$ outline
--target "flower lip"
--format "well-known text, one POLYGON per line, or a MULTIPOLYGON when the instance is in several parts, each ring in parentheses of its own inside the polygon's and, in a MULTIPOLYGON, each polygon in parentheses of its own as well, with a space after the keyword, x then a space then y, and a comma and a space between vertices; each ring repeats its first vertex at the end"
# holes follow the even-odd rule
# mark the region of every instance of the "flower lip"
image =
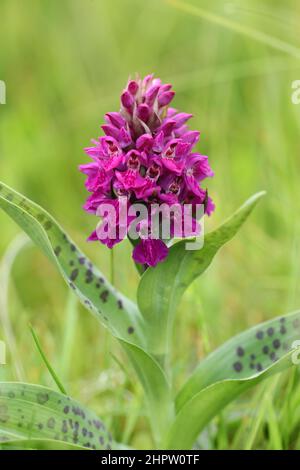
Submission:
POLYGON ((151 166, 147 169, 146 175, 150 180, 157 181, 161 173, 161 166, 154 162, 153 162, 151 166))
POLYGON ((169 186, 167 190, 167 193, 171 193, 172 194, 177 195, 179 194, 181 189, 181 185, 182 179, 179 177, 177 177, 169 186))
POLYGON ((128 153, 130 153, 129 158, 128 156, 127 166, 129 169, 138 171, 139 170, 141 165, 140 160, 140 154, 134 150, 132 150, 128 153))

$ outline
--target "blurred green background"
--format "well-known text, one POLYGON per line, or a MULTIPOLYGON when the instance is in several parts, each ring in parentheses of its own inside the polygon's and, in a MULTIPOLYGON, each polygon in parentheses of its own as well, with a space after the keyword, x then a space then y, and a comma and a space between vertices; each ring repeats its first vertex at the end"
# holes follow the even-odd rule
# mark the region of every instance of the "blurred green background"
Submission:
MULTIPOLYGON (((300 168, 300 107, 291 103, 292 82, 300 77, 300 48, 299 41, 300 1, 256 0, 166 2, 162 0, 0 0, 0 79, 5 81, 7 89, 6 105, 0 105, 0 179, 43 206, 57 218, 106 275, 110 276, 110 254, 107 248, 84 242, 96 220, 82 211, 86 193, 77 165, 87 161, 82 149, 99 134, 104 112, 118 110, 120 93, 129 75, 138 72, 142 75, 153 72, 167 82, 171 82, 177 92, 174 106, 195 115, 190 125, 202 133, 199 149, 208 154, 216 175, 208 186, 218 209, 206 223, 206 230, 215 227, 255 191, 265 189, 268 194, 241 232, 218 256, 209 271, 188 290, 178 310, 176 333, 176 353, 173 359, 175 379, 179 385, 202 356, 236 333, 256 323, 299 308, 300 202, 299 172, 300 168), (184 5, 192 5, 196 8, 188 12, 184 5)), ((5 214, 0 212, 0 245, 1 267, 0 290, 0 336, 9 346, 7 366, 0 366, 0 379, 21 380, 53 386, 36 350, 28 328, 29 322, 33 325, 48 356, 71 395, 95 409, 111 428, 117 439, 135 447, 146 448, 151 445, 144 413, 143 394, 120 348, 87 312, 75 302, 55 270, 37 249, 28 244, 5 214), (122 370, 115 357, 125 363, 122 370)), ((295 369, 264 384, 226 409, 199 438, 199 446, 207 448, 300 448, 300 382, 295 369)), ((115 284, 134 300, 138 279, 133 266, 130 246, 125 242, 115 248, 115 284)))

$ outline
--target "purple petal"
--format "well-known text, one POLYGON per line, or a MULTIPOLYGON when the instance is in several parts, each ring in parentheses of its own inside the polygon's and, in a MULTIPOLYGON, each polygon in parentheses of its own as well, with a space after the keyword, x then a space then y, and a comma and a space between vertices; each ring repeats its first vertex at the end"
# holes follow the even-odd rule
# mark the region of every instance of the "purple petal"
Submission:
POLYGON ((193 117, 193 115, 191 114, 183 113, 179 113, 175 115, 171 118, 176 121, 176 127, 178 128, 182 126, 182 125, 186 123, 186 121, 193 117))
POLYGON ((132 256, 135 261, 140 264, 146 264, 152 267, 156 266, 160 262, 161 262, 167 257, 168 253, 168 249, 164 242, 158 239, 142 239, 138 245, 136 245, 133 251, 132 256))
POLYGON ((168 105, 172 100, 174 98, 175 92, 171 91, 169 91, 162 93, 158 98, 158 105, 161 107, 168 105))
POLYGON ((119 133, 119 129, 116 127, 112 125, 105 124, 101 126, 101 127, 106 135, 115 138, 117 141, 119 133))
POLYGON ((151 135, 149 134, 143 134, 138 138, 136 142, 136 146, 138 150, 143 150, 147 149, 148 151, 151 147, 153 142, 153 139, 151 135))
POLYGON ((127 91, 124 91, 121 96, 121 102, 124 107, 130 110, 132 109, 134 103, 134 99, 131 94, 127 91))
POLYGON ((151 111, 150 107, 146 104, 140 104, 137 109, 137 114, 139 118, 140 119, 145 122, 147 122, 150 116, 151 112, 151 111))
POLYGON ((105 120, 106 118, 107 123, 117 127, 120 128, 126 125, 126 122, 122 116, 117 112, 110 112, 105 115, 105 120))
POLYGON ((158 94, 160 87, 159 85, 155 85, 157 86, 153 86, 146 92, 145 99, 147 104, 151 106, 153 105, 156 98, 158 94))
POLYGON ((131 95, 135 96, 137 92, 139 87, 138 83, 134 80, 131 80, 128 84, 127 89, 131 95))

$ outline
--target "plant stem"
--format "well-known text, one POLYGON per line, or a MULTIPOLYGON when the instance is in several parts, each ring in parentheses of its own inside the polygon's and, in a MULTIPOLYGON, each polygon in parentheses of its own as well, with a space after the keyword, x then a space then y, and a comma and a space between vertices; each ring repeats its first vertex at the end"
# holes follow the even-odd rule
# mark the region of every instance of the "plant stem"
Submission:
POLYGON ((114 263, 114 249, 113 247, 110 251, 110 281, 113 286, 115 281, 114 263))

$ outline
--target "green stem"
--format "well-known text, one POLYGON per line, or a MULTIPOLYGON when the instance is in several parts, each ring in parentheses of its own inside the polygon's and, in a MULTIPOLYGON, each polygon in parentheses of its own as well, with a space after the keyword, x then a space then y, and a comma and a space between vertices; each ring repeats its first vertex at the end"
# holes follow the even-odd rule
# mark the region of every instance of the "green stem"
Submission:
POLYGON ((110 281, 113 286, 114 286, 115 279, 114 264, 114 249, 113 247, 110 251, 110 281))

